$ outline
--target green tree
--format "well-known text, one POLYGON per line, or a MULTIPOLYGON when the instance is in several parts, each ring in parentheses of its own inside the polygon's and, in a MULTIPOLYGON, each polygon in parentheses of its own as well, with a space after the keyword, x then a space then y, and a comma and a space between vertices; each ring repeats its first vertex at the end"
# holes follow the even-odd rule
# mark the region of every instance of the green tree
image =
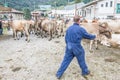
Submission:
POLYGON ((81 0, 75 0, 75 3, 79 3, 83 1, 81 0))
POLYGON ((24 19, 29 20, 31 19, 31 13, 29 9, 27 8, 26 8, 23 10, 24 14, 24 19))
POLYGON ((92 0, 83 0, 84 3, 89 3, 90 1, 94 1, 92 0))

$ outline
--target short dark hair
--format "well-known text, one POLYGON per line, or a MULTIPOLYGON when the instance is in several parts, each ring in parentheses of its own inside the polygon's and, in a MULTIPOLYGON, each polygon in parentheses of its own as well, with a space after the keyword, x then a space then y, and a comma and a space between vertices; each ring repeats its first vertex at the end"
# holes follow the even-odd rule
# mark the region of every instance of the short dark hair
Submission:
POLYGON ((80 20, 80 16, 76 15, 77 16, 74 16, 73 20, 74 22, 78 22, 80 20))

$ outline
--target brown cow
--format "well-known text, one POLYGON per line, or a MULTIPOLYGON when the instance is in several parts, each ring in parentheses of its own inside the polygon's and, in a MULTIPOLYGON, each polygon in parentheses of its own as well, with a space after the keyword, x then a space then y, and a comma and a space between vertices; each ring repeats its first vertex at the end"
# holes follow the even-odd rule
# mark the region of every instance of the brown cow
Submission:
POLYGON ((63 36, 64 36, 65 33, 64 29, 65 31, 65 24, 63 20, 57 20, 57 29, 58 37, 63 36))
POLYGON ((35 21, 31 20, 28 20, 28 24, 30 25, 29 28, 29 30, 28 30, 30 34, 33 33, 31 34, 35 34, 35 21))
POLYGON ((49 42, 53 37, 53 36, 56 31, 54 30, 56 30, 55 27, 56 22, 48 19, 46 19, 42 21, 41 25, 41 29, 42 33, 41 34, 45 36, 49 36, 49 42))
POLYGON ((80 23, 81 27, 85 28, 87 31, 88 32, 92 34, 94 34, 98 37, 94 40, 91 40, 90 43, 90 51, 92 51, 92 46, 94 41, 95 41, 95 45, 96 49, 98 48, 97 43, 97 42, 99 39, 100 35, 104 35, 109 38, 111 38, 111 33, 110 32, 108 33, 109 32, 104 32, 104 34, 99 32, 101 31, 99 28, 99 27, 98 23, 81 23, 81 25, 80 23))
POLYGON ((28 30, 30 25, 28 21, 24 20, 12 20, 14 21, 10 21, 9 23, 13 31, 13 36, 16 41, 17 36, 17 32, 20 31, 21 32, 25 32, 26 38, 27 36, 26 41, 30 42, 28 41, 30 41, 29 37, 29 33, 28 30))
POLYGON ((38 37, 39 35, 43 38, 42 32, 42 28, 41 23, 44 22, 42 21, 46 19, 44 18, 40 18, 36 21, 35 22, 35 33, 38 37))

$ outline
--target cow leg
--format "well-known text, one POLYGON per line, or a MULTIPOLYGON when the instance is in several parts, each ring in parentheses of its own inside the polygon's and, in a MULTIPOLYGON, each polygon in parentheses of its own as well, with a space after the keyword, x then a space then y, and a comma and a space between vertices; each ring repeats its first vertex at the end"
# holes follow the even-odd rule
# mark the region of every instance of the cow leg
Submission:
POLYGON ((38 38, 42 37, 42 32, 39 28, 36 33, 37 33, 38 38))
POLYGON ((30 42, 29 35, 27 32, 26 37, 26 41, 29 42, 30 42))
POLYGON ((35 29, 35 35, 39 36, 38 35, 38 31, 39 30, 35 29))
POLYGON ((42 31, 42 38, 48 37, 47 36, 47 32, 46 31, 42 31))
POLYGON ((13 32, 14 40, 16 40, 17 34, 18 33, 14 30, 13 32))
POLYGON ((15 32, 13 30, 13 38, 15 38, 15 32))
POLYGON ((62 37, 64 37, 64 31, 62 34, 62 37))
POLYGON ((61 36, 58 34, 57 37, 58 38, 61 36))
POLYGON ((47 31, 43 31, 42 36, 43 34, 43 38, 45 38, 49 35, 47 31))
POLYGON ((44 32, 41 28, 41 37, 44 38, 45 33, 44 32))
POLYGON ((40 30, 40 34, 43 39, 43 32, 44 31, 40 30))
POLYGON ((28 43, 30 41, 29 37, 29 33, 28 29, 29 31, 29 26, 31 25, 27 24, 26 25, 24 28, 25 34, 26 35, 26 39, 25 39, 28 43))
POLYGON ((49 41, 52 40, 52 31, 50 31, 49 36, 49 41))
POLYGON ((40 29, 40 35, 43 39, 45 37, 44 34, 45 36, 43 29, 40 29))
POLYGON ((63 37, 65 33, 64 32, 64 28, 62 31, 62 35, 63 37))
POLYGON ((90 50, 89 48, 90 52, 93 52, 92 48, 94 40, 90 40, 90 50))
POLYGON ((28 30, 25 30, 26 39, 25 39, 28 43, 30 41, 29 37, 29 33, 28 30))
POLYGON ((30 35, 26 35, 28 43, 30 41, 29 36, 30 35))
POLYGON ((16 37, 18 41, 20 38, 21 33, 20 36, 17 30, 16 33, 16 37))
POLYGON ((21 35, 22 38, 24 34, 22 30, 21 35))
POLYGON ((61 35, 60 30, 58 30, 57 33, 57 37, 58 39, 61 35))
POLYGON ((96 41, 95 39, 95 48, 98 49, 97 39, 96 41))
POLYGON ((61 34, 62 38, 64 35, 64 33, 62 31, 61 34))
POLYGON ((52 36, 52 38, 55 38, 55 31, 53 31, 52 36))
POLYGON ((58 36, 58 31, 56 30, 54 34, 56 38, 57 34, 58 36))
POLYGON ((63 35, 63 32, 61 31, 60 37, 64 36, 63 35))

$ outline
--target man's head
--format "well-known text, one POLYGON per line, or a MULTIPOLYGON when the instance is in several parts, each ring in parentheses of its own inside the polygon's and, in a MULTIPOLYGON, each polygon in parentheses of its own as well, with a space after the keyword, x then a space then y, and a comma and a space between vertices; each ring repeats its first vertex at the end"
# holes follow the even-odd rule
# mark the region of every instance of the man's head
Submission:
POLYGON ((74 16, 73 20, 75 23, 79 23, 80 21, 80 16, 76 15, 77 16, 74 16))

